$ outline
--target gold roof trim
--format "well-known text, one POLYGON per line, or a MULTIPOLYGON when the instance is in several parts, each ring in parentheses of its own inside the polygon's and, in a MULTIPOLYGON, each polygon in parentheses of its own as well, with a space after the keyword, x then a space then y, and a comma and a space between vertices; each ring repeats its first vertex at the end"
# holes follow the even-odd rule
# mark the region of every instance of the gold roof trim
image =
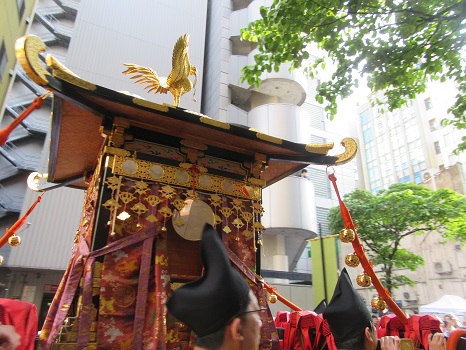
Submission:
POLYGON ((345 152, 334 156, 337 158, 336 165, 341 165, 347 163, 352 160, 356 156, 357 150, 358 148, 357 143, 354 139, 350 138, 345 138, 341 141, 341 145, 345 147, 345 152))
POLYGON ((45 51, 46 47, 40 38, 36 36, 30 35, 19 38, 16 42, 15 47, 15 54, 20 64, 28 76, 36 83, 40 85, 44 85, 48 84, 48 79, 49 73, 43 66, 39 56, 41 52, 45 51))
POLYGON ((200 120, 202 123, 217 127, 223 129, 228 130, 230 129, 230 125, 227 123, 222 122, 211 118, 206 116, 202 116, 201 115, 200 120))
POLYGON ((305 149, 307 152, 321 154, 325 154, 325 156, 328 152, 328 151, 334 147, 334 143, 326 143, 324 144, 306 144, 305 149))
POLYGON ((163 112, 167 112, 169 111, 169 107, 167 106, 158 104, 141 98, 133 98, 133 102, 134 104, 149 108, 155 110, 163 112))
POLYGON ((53 70, 52 72, 53 76, 77 86, 81 87, 89 91, 93 91, 97 89, 96 85, 81 78, 66 67, 54 57, 51 55, 46 56, 46 64, 53 70))
POLYGON ((269 135, 265 134, 261 132, 257 132, 256 135, 257 138, 261 140, 267 141, 272 143, 279 144, 279 145, 283 143, 283 140, 279 138, 269 135))
MULTIPOLYGON (((39 37, 32 35, 28 35, 17 40, 15 46, 15 53, 18 60, 28 76, 36 83, 40 85, 47 85, 49 82, 47 77, 51 75, 44 66, 40 58, 39 54, 45 51, 46 46, 39 37)), ((92 91, 96 89, 96 85, 82 79, 67 68, 55 58, 51 55, 47 55, 46 60, 46 65, 53 69, 52 74, 53 76, 85 89, 92 91)))

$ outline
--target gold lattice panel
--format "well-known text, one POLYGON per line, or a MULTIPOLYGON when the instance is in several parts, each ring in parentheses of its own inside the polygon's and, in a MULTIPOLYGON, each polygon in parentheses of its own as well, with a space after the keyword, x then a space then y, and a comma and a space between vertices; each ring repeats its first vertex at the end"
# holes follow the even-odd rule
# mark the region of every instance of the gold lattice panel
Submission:
POLYGON ((194 173, 189 169, 153 162, 142 160, 125 155, 125 151, 123 150, 122 154, 112 154, 110 165, 114 175, 120 175, 133 178, 152 181, 189 188, 193 187, 198 190, 202 190, 215 193, 218 193, 234 197, 255 200, 260 200, 261 194, 261 189, 259 186, 249 185, 246 186, 245 181, 240 181, 233 179, 207 173, 194 173))

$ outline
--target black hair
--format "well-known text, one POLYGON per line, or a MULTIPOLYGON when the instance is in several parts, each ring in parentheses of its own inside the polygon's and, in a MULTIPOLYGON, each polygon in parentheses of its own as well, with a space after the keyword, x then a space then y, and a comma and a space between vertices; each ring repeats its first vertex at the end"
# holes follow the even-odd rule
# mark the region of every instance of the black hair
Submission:
MULTIPOLYGON (((366 328, 365 327, 361 333, 360 333, 355 337, 348 340, 344 342, 335 342, 336 347, 340 350, 365 350, 365 336, 366 338, 365 332, 366 328)), ((371 332, 375 332, 375 327, 372 323, 369 327, 371 332)))
POLYGON ((252 299, 249 299, 248 304, 244 306, 241 306, 240 310, 237 314, 241 316, 234 316, 225 326, 218 330, 210 334, 200 337, 195 340, 195 345, 201 347, 205 348, 208 350, 216 350, 220 348, 223 343, 227 326, 237 317, 241 318, 240 319, 242 324, 244 324, 246 318, 245 314, 241 315, 246 310, 250 303, 252 299))

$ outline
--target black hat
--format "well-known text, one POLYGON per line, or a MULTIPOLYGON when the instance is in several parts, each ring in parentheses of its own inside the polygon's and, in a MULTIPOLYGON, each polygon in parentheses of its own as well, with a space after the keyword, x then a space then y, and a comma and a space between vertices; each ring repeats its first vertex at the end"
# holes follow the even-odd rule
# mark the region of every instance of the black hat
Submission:
POLYGON ((195 332, 198 337, 206 336, 219 330, 226 325, 233 317, 246 308, 249 302, 249 286, 237 271, 232 268, 224 247, 217 233, 211 225, 205 225, 201 245, 201 254, 204 267, 204 275, 196 281, 188 283, 174 291, 166 304, 169 311, 179 320, 185 323, 195 332))
POLYGON ((323 318, 327 320, 336 343, 345 342, 356 337, 364 331, 366 327, 370 327, 371 323, 371 316, 362 298, 353 287, 349 276, 345 267, 341 273, 336 286, 332 299, 323 313, 323 318))

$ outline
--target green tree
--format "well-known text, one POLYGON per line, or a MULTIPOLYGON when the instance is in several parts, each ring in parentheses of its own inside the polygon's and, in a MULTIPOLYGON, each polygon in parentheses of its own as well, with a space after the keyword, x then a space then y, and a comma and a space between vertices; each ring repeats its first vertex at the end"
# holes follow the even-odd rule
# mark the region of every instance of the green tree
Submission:
MULTIPOLYGON (((374 101, 378 103, 387 103, 389 111, 400 108, 410 99, 423 92, 429 79, 444 81, 450 79, 456 82, 459 90, 455 104, 450 110, 455 118, 444 121, 459 128, 466 128, 466 81, 465 62, 466 24, 466 0, 420 0, 404 1, 382 0, 274 0, 270 8, 261 7, 261 19, 251 23, 241 33, 242 39, 258 43, 258 52, 255 56, 255 65, 244 67, 241 78, 251 85, 259 86, 261 72, 278 70, 282 63, 290 62, 292 69, 304 66, 311 78, 331 59, 336 68, 331 78, 319 85, 316 100, 322 104, 325 99, 328 103, 325 108, 330 118, 336 114, 338 98, 346 98, 358 84, 357 74, 367 78, 369 88, 374 92, 385 91, 386 101, 374 101), (309 61, 309 44, 315 44, 326 53, 325 57, 309 61)), ((466 138, 460 147, 466 150, 466 138)))
MULTIPOLYGON (((448 189, 431 190, 420 185, 396 183, 392 185, 386 190, 380 191, 377 195, 365 190, 358 189, 344 196, 344 201, 349 210, 354 221, 358 224, 357 233, 366 250, 368 257, 374 264, 382 267, 381 281, 389 291, 403 284, 411 284, 415 283, 404 275, 394 273, 395 269, 408 269, 414 271, 425 262, 422 257, 408 250, 402 246, 402 238, 415 234, 425 234, 436 229, 444 238, 459 242, 463 245, 466 241, 466 197, 448 189)), ((339 207, 335 207, 330 210, 329 219, 329 227, 332 232, 339 232, 344 226, 339 207)))

